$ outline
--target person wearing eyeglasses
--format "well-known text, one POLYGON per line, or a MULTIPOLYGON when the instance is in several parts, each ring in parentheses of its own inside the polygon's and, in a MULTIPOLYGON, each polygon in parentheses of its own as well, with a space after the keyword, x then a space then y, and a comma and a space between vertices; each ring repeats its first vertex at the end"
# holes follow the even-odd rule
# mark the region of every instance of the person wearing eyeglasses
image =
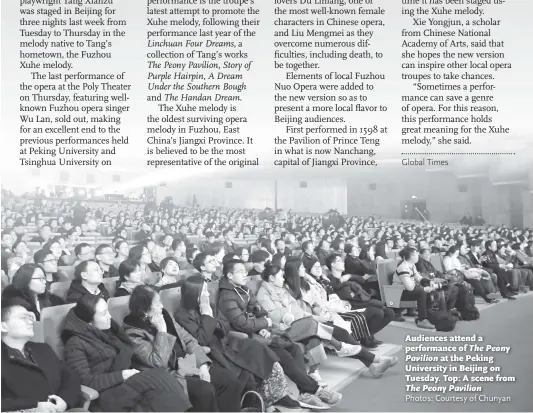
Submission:
POLYGON ((96 261, 92 260, 86 260, 76 266, 74 274, 75 278, 71 284, 67 296, 67 303, 77 303, 81 297, 87 294, 91 294, 102 298, 106 301, 110 299, 110 294, 102 282, 103 280, 103 271, 96 261))
POLYGON ((82 402, 79 378, 75 375, 62 363, 49 345, 30 341, 34 334, 33 328, 35 320, 34 314, 15 302, 2 300, 1 314, 2 348, 2 397, 1 402, 3 411, 31 411, 57 413, 72 409, 78 411, 86 411, 81 409, 76 409, 82 402))
POLYGON ((40 265, 32 264, 24 264, 18 269, 13 278, 11 285, 7 286, 2 294, 2 301, 7 300, 23 307, 34 314, 36 320, 40 321, 40 314, 43 308, 65 304, 63 299, 47 291, 45 270, 40 265))
POLYGON ((91 259, 95 258, 94 257, 93 251, 90 245, 86 243, 80 243, 75 247, 74 252, 77 258, 73 265, 76 266, 82 262, 91 259))
POLYGON ((68 281, 68 275, 63 271, 58 268, 58 258, 52 251, 43 248, 34 254, 34 263, 40 265, 43 269, 45 273, 46 277, 46 285, 48 290, 51 284, 55 282, 64 281, 68 281))
POLYGON ((103 273, 103 278, 119 277, 118 269, 113 265, 115 260, 115 253, 111 245, 105 244, 101 244, 96 248, 95 253, 95 257, 96 261, 102 269, 103 273))
POLYGON ((216 274, 218 261, 213 256, 203 253, 199 253, 194 260, 193 263, 194 268, 200 273, 206 282, 218 281, 220 279, 216 274))

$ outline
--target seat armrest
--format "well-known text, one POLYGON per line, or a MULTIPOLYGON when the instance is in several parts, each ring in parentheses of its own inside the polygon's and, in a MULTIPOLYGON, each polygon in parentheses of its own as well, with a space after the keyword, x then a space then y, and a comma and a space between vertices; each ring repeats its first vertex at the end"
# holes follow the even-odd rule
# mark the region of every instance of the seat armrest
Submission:
POLYGON ((85 410, 89 411, 89 408, 91 401, 96 400, 99 396, 99 392, 89 387, 82 385, 81 384, 81 389, 82 395, 84 400, 83 407, 85 410))

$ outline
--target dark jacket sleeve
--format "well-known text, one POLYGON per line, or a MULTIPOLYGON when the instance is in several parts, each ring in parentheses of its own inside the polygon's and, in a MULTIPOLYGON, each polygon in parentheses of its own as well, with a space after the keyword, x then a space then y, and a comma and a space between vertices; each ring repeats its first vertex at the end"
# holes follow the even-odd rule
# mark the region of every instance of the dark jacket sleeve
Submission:
POLYGON ((217 326, 217 322, 214 318, 207 315, 199 315, 196 319, 185 310, 179 310, 176 314, 176 321, 191 335, 196 339, 201 346, 208 346, 212 339, 217 326))
POLYGON ((250 334, 259 332, 260 330, 268 328, 268 323, 265 317, 261 317, 259 318, 247 315, 246 312, 241 309, 236 301, 239 297, 227 295, 222 293, 219 303, 219 309, 228 320, 233 328, 239 331, 250 334))
POLYGON ((65 360, 71 370, 80 377, 82 384, 92 388, 99 392, 115 386, 123 382, 122 370, 120 370, 99 374, 94 374, 88 361, 87 354, 87 350, 82 340, 77 337, 72 337, 67 343, 65 347, 65 360))
POLYGON ((67 364, 59 359, 52 349, 50 349, 50 357, 56 358, 61 371, 61 383, 57 395, 63 399, 67 404, 67 408, 70 409, 75 408, 80 406, 82 397, 81 392, 81 382, 79 377, 71 371, 67 364))

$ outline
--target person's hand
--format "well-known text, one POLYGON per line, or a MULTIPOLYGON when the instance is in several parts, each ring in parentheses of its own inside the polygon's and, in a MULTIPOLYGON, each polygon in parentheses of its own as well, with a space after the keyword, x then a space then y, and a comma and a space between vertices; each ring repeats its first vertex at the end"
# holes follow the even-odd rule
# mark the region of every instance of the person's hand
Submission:
POLYGON ((431 293, 433 291, 433 287, 429 286, 425 286, 427 287, 424 287, 424 291, 427 293, 431 293))
POLYGON ((341 277, 340 279, 342 283, 346 282, 350 280, 351 276, 350 274, 346 274, 342 276, 341 277))
POLYGON ((264 338, 266 339, 270 338, 271 334, 268 330, 264 329, 263 329, 261 330, 260 330, 258 334, 264 338))
POLYGON ((200 313, 203 315, 207 315, 213 317, 213 311, 210 304, 209 298, 209 293, 203 291, 200 297, 200 304, 199 302, 200 309, 200 313))
POLYGON ((167 327, 162 313, 160 313, 156 315, 151 317, 151 322, 157 330, 158 332, 162 332, 166 333, 167 331, 167 327))
POLYGON ((295 316, 291 313, 286 313, 282 318, 282 322, 288 325, 291 325, 295 320, 295 316))
POLYGON ((272 327, 272 322, 271 318, 267 317, 265 317, 267 321, 268 326, 269 328, 272 327))
POLYGON ((367 274, 363 275, 362 277, 365 281, 369 279, 370 277, 371 279, 371 275, 367 274))
POLYGON ((210 347, 205 346, 201 346, 201 347, 206 354, 209 354, 211 351, 210 347))
POLYGON ((348 311, 352 310, 351 304, 349 302, 345 302, 344 305, 345 310, 348 311))
POLYGON ((67 409, 67 403, 60 397, 56 395, 52 395, 48 397, 48 400, 54 403, 56 407, 56 411, 59 412, 65 412, 67 409))
POLYGON ((199 376, 201 380, 208 382, 210 382, 211 378, 210 377, 209 368, 207 364, 204 364, 200 366, 199 371, 199 376))
POLYGON ((323 319, 327 322, 331 321, 333 317, 331 313, 328 311, 324 311, 322 314, 323 319))
POLYGON ((55 404, 51 402, 47 401, 45 402, 38 402, 36 410, 36 412, 50 413, 54 413, 57 412, 57 408, 55 404))
POLYGON ((122 373, 123 380, 125 381, 134 375, 140 372, 136 369, 129 369, 127 370, 123 370, 122 373))

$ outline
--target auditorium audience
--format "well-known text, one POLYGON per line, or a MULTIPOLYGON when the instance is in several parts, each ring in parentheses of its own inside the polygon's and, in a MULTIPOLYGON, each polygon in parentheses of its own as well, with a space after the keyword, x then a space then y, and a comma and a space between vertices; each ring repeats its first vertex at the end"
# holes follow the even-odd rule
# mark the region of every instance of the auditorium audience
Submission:
POLYGON ((71 282, 67 295, 66 303, 75 303, 79 301, 81 297, 87 294, 102 298, 106 301, 110 298, 109 293, 103 283, 103 271, 96 261, 92 260, 85 260, 75 267, 74 275, 75 279, 71 282))
MULTIPOLYGON (((145 370, 141 371, 133 367, 134 361, 134 345, 123 330, 111 317, 105 300, 98 296, 86 293, 78 301, 75 307, 70 310, 64 322, 61 337, 64 344, 64 358, 69 368, 81 379, 81 383, 99 392, 99 397, 93 402, 103 411, 162 411, 171 412, 187 410, 191 405, 185 392, 176 379, 163 368, 145 370)), ((206 391, 204 398, 208 399, 209 395, 206 391)))

